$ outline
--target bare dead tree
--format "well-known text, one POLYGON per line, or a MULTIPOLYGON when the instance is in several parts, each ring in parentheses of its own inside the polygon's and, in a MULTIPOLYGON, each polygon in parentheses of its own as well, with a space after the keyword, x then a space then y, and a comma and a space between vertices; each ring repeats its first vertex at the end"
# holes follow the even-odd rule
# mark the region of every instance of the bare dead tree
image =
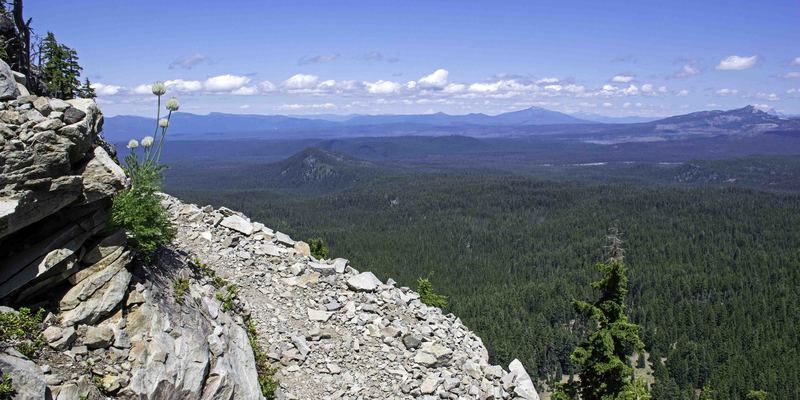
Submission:
POLYGON ((609 257, 608 262, 623 262, 625 250, 622 246, 624 241, 621 238, 622 235, 620 231, 616 226, 612 226, 608 231, 607 240, 609 241, 609 245, 607 246, 609 257))

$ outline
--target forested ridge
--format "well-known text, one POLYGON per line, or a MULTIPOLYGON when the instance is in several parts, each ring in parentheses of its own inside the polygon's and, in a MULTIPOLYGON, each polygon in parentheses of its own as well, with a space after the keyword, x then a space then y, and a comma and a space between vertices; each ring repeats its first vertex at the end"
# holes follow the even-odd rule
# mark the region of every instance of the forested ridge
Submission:
POLYGON ((704 386, 712 390, 714 399, 743 399, 750 390, 765 390, 774 398, 800 398, 799 334, 800 312, 800 197, 739 189, 689 189, 568 183, 514 177, 441 174, 379 184, 321 197, 276 196, 265 190, 194 191, 174 180, 166 190, 192 202, 226 206, 243 211, 255 219, 300 238, 323 237, 331 247, 331 255, 349 258, 357 267, 412 287, 418 277, 429 277, 439 292, 449 297, 449 309, 484 339, 495 362, 507 362, 517 357, 551 384, 574 371, 568 357, 583 333, 581 321, 577 321, 570 301, 593 296, 588 283, 597 278, 594 263, 603 260, 606 228, 616 225, 623 231, 630 279, 629 310, 632 321, 643 326, 642 335, 655 370, 654 399, 694 398, 704 386))

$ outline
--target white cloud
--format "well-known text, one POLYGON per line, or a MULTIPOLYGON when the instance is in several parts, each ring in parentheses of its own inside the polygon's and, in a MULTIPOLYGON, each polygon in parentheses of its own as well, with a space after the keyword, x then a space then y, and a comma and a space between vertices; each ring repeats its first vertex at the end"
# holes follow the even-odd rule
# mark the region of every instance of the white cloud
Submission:
POLYGON ((688 91, 690 90, 682 89, 677 94, 677 96, 682 96, 680 97, 688 96, 690 92, 688 91))
POLYGON ((558 92, 562 90, 562 86, 561 85, 553 84, 551 85, 547 85, 543 88, 547 91, 556 92, 558 92))
POLYGON ((259 93, 258 87, 254 86, 244 86, 232 91, 231 94, 236 95, 255 95, 259 93))
POLYGON ((368 92, 372 94, 388 94, 395 93, 399 92, 402 88, 401 84, 396 82, 381 80, 374 82, 363 82, 368 92))
POLYGON ((438 69, 430 74, 418 80, 419 85, 424 88, 442 88, 446 86, 448 82, 448 78, 449 72, 444 69, 438 69))
POLYGON ((796 57, 792 60, 791 64, 794 65, 800 65, 800 57, 796 57))
POLYGON ((306 90, 315 88, 319 80, 319 76, 304 74, 296 74, 291 77, 283 82, 283 86, 287 89, 292 90, 306 90))
POLYGON ((205 90, 213 92, 221 92, 232 91, 246 85, 250 81, 250 77, 225 74, 208 78, 203 84, 205 90))
POLYGON ((276 85, 269 81, 262 81, 258 86, 259 90, 264 93, 268 93, 273 92, 277 89, 276 85))
POLYGON ((449 83, 443 90, 444 93, 451 94, 455 94, 464 92, 467 90, 467 86, 464 84, 449 83))
POLYGON ((338 108, 335 104, 328 102, 329 103, 313 104, 285 104, 278 107, 279 109, 284 110, 293 110, 291 111, 300 110, 330 110, 338 108))
POLYGON ((248 104, 244 104, 239 107, 241 109, 249 109, 251 106, 248 104))
POLYGON ((92 83, 90 86, 93 88, 98 96, 110 96, 118 94, 122 90, 121 86, 112 85, 108 85, 101 83, 92 83))
POLYGON ((677 78, 686 78, 699 75, 703 72, 692 62, 683 65, 680 71, 677 72, 670 77, 677 78))
POLYGON ((611 80, 612 82, 619 83, 628 83, 634 80, 636 76, 624 74, 614 76, 611 80))
POLYGON ((789 79, 793 79, 800 78, 800 71, 792 71, 794 72, 789 72, 784 75, 783 77, 789 79))
POLYGON ((545 77, 535 82, 538 84, 549 84, 558 83, 559 81, 559 79, 554 77, 545 77))
POLYGON ((563 87, 564 91, 565 91, 572 94, 581 94, 585 92, 586 88, 582 85, 572 84, 570 84, 563 87))
POLYGON ((623 92, 626 95, 637 95, 639 92, 639 90, 637 86, 633 84, 632 84, 627 87, 629 88, 624 89, 623 92))
POLYGON ((496 92, 499 90, 501 83, 499 82, 492 83, 474 83, 469 86, 468 91, 475 93, 489 93, 496 92))
POLYGON ((199 91, 203 89, 203 83, 199 81, 194 80, 188 81, 181 79, 176 79, 165 81, 164 84, 168 90, 173 90, 184 93, 193 92, 199 91))
POLYGON ((137 94, 152 94, 152 85, 150 84, 141 84, 132 89, 132 93, 137 94))
POLYGON ((667 93, 668 91, 667 87, 665 86, 661 86, 658 88, 658 92, 661 93, 667 93))
POLYGON ((756 94, 756 98, 769 101, 779 101, 780 97, 775 93, 766 93, 760 92, 756 94))
POLYGON ((652 84, 646 83, 648 84, 643 84, 641 87, 641 91, 649 94, 654 92, 654 88, 652 84))
POLYGON ((608 102, 605 102, 601 104, 603 105, 601 106, 606 107, 613 107, 613 104, 608 102))
POLYGON ((720 96, 730 96, 738 94, 738 89, 723 88, 716 91, 716 94, 720 96))
POLYGON ((740 56, 732 55, 721 60, 715 69, 722 70, 743 70, 751 68, 757 64, 759 58, 757 55, 746 57, 748 56, 740 56))

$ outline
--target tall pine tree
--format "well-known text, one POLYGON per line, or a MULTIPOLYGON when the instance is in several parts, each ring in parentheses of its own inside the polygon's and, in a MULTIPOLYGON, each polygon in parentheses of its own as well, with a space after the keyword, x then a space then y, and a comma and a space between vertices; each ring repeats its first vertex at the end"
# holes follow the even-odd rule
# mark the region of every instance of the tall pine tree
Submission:
POLYGON ((78 90, 80 86, 80 81, 79 79, 82 69, 78 63, 78 59, 77 52, 65 45, 59 44, 52 32, 48 32, 47 36, 42 43, 42 53, 41 57, 43 62, 42 73, 42 78, 51 96, 63 99, 70 99, 78 95, 78 90))
POLYGON ((562 386, 553 398, 560 400, 574 399, 589 400, 643 400, 650 399, 644 384, 633 377, 633 368, 629 365, 628 356, 633 350, 643 354, 644 345, 639 336, 639 326, 629 322, 625 313, 625 299, 627 292, 628 281, 624 264, 624 253, 621 240, 615 228, 609 236, 609 259, 604 263, 599 263, 596 268, 602 273, 602 278, 592 283, 592 287, 600 291, 600 298, 591 303, 584 301, 574 301, 574 307, 580 315, 594 322, 594 331, 590 332, 586 341, 578 346, 571 355, 571 359, 580 369, 578 380, 562 386))

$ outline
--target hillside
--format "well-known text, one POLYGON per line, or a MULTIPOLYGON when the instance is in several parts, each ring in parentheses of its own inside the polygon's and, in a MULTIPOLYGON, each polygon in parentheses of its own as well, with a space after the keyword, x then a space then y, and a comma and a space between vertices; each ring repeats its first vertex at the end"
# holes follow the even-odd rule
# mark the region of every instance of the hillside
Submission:
MULTIPOLYGON (((762 388, 782 399, 800 396, 795 353, 800 344, 795 327, 799 322, 790 305, 800 301, 797 249, 800 241, 795 225, 800 223, 800 204, 796 195, 776 194, 737 189, 687 188, 545 181, 521 177, 456 174, 434 174, 317 197, 275 197, 266 190, 202 191, 183 186, 167 188, 190 201, 233 206, 298 237, 322 237, 330 244, 333 256, 350 255, 352 262, 409 286, 419 277, 429 276, 438 289, 450 298, 450 310, 483 338, 493 362, 504 363, 518 357, 538 379, 552 383, 573 371, 568 356, 581 336, 581 326, 573 326, 572 300, 591 297, 592 266, 604 257, 604 233, 613 224, 623 229, 631 284, 629 305, 633 320, 641 325, 656 377, 658 399, 691 399, 685 393, 708 384, 727 399, 742 399, 751 388, 762 388)), ((673 170, 662 173, 665 180, 671 180, 673 170)))

